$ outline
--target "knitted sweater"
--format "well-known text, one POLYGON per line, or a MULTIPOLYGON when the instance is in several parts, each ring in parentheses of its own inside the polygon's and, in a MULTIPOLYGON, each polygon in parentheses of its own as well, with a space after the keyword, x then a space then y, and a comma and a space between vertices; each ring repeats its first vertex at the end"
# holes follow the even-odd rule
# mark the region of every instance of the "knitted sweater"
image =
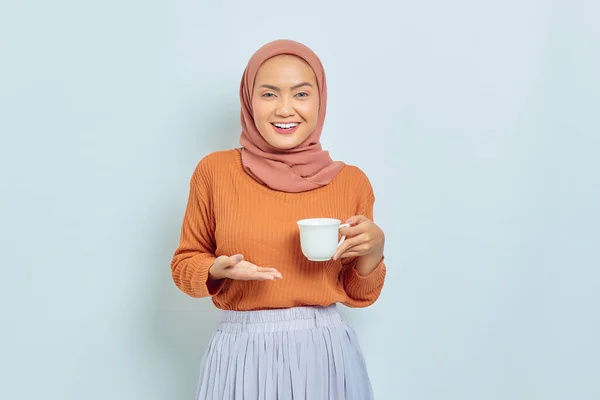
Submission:
POLYGON ((344 220, 353 215, 363 215, 373 220, 374 194, 369 180, 359 168, 347 164, 328 185, 308 192, 289 193, 272 190, 253 179, 243 169, 240 153, 235 149, 209 154, 199 162, 191 177, 189 195, 182 225, 179 245, 175 251, 171 264, 173 281, 180 290, 192 297, 211 297, 217 308, 237 311, 305 306, 327 306, 333 303, 342 303, 350 307, 367 307, 377 300, 383 287, 386 271, 384 260, 367 276, 360 276, 355 269, 356 258, 343 258, 336 261, 311 262, 302 255, 296 221, 307 218, 324 217, 344 220), (282 280, 248 281, 225 279, 216 281, 209 278, 208 271, 217 256, 242 254, 245 260, 262 267, 276 268, 283 276, 282 280))

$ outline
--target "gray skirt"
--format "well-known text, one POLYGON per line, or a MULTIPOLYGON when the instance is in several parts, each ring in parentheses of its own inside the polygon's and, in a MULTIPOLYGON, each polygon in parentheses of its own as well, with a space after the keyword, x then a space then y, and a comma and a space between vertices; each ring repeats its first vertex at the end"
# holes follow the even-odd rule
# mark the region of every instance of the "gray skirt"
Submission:
POLYGON ((363 355, 354 332, 342 319, 335 305, 327 307, 299 307, 287 309, 251 311, 222 311, 222 319, 202 359, 200 374, 196 396, 196 400, 258 400, 269 399, 350 400, 365 400, 374 399, 363 355))

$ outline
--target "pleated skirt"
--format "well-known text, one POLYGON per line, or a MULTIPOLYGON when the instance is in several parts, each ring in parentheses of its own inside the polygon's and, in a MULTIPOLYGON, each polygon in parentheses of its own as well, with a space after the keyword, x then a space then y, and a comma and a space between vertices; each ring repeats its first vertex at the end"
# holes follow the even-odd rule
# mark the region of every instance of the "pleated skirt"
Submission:
POLYGON ((367 400, 374 399, 364 358, 354 331, 343 320, 335 304, 328 307, 301 307, 273 310, 245 311, 222 311, 222 319, 202 359, 196 400, 301 400, 367 400))

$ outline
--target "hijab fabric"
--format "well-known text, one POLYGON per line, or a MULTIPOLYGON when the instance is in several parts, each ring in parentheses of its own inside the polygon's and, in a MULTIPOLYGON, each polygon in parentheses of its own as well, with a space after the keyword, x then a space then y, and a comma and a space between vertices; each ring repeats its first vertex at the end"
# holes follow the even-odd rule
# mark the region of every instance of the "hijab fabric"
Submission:
POLYGON ((325 119, 327 94, 325 71, 317 55, 305 45, 291 40, 277 40, 266 44, 256 51, 250 59, 243 75, 240 86, 241 116, 241 122, 242 130, 240 138, 242 163, 246 172, 256 180, 274 190, 293 193, 303 192, 319 188, 330 183, 345 164, 331 159, 329 152, 322 149, 320 138, 325 119), (318 121, 315 129, 304 142, 291 149, 284 150, 273 147, 262 137, 255 124, 252 107, 252 96, 256 75, 261 65, 270 58, 284 54, 297 56, 309 64, 315 74, 318 86, 320 102, 318 121))

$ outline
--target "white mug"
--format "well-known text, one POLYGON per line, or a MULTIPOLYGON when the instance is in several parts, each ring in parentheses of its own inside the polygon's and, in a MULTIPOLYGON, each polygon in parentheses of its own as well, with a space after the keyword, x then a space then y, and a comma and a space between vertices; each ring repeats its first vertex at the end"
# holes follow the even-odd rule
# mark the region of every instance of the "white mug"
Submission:
POLYGON ((340 245, 345 241, 345 235, 338 242, 339 229, 350 226, 349 224, 341 224, 341 220, 330 218, 308 218, 296 222, 299 228, 301 248, 304 255, 311 261, 329 261, 335 254, 340 245))

